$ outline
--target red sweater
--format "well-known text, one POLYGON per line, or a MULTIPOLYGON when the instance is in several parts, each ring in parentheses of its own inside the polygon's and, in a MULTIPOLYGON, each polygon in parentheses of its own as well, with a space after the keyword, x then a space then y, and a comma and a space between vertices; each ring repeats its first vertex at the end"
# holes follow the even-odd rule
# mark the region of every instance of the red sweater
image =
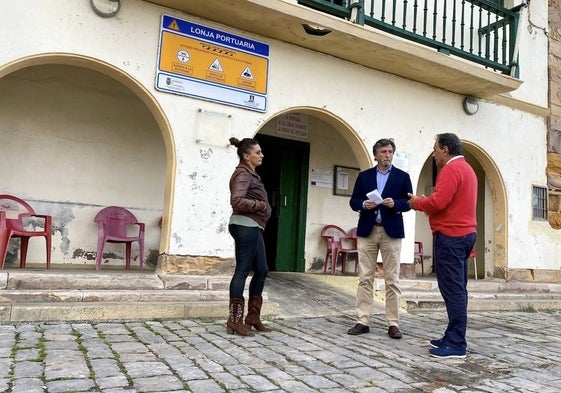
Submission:
POLYGON ((445 235, 455 237, 463 236, 476 231, 477 178, 472 168, 465 160, 463 156, 459 157, 448 162, 444 165, 437 176, 435 188, 430 196, 417 198, 414 203, 414 209, 425 212, 429 215, 429 222, 433 234, 439 232, 445 235))

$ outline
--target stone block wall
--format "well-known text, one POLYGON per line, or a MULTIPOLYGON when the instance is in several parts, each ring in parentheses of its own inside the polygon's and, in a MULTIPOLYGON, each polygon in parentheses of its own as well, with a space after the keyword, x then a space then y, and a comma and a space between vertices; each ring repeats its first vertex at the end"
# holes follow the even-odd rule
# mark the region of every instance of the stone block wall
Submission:
POLYGON ((548 164, 546 169, 548 182, 549 194, 549 221, 551 226, 555 229, 561 229, 561 0, 549 0, 548 16, 549 21, 549 104, 551 111, 549 122, 548 145, 548 164))

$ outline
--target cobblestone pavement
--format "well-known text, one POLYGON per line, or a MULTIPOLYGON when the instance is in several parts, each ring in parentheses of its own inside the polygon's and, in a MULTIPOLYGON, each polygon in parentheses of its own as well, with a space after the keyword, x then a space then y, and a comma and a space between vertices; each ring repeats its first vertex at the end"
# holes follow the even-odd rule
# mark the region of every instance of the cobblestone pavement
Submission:
POLYGON ((0 325, 0 391, 17 393, 102 392, 106 393, 165 392, 193 392, 200 393, 233 392, 301 393, 314 392, 330 393, 425 392, 447 393, 452 392, 561 392, 561 312, 470 312, 468 328, 468 355, 466 359, 435 359, 430 357, 428 340, 441 337, 447 322, 446 313, 402 314, 400 326, 405 336, 399 341, 387 337, 383 305, 374 305, 370 334, 351 336, 345 333, 354 323, 354 298, 350 293, 299 277, 272 274, 266 285, 270 301, 279 302, 282 311, 279 319, 264 321, 274 332, 247 337, 226 334, 225 319, 80 323, 28 323, 0 325))
POLYGON ((387 337, 382 314, 374 315, 371 333, 360 336, 350 336, 344 333, 355 322, 348 316, 304 317, 266 321, 275 332, 246 337, 225 334, 224 320, 145 321, 120 323, 31 323, 0 326, 0 390, 6 392, 198 392, 202 393, 225 392, 364 392, 561 392, 561 317, 560 313, 480 312, 470 314, 468 358, 460 360, 439 360, 430 358, 428 340, 439 336, 445 327, 446 317, 443 313, 402 316, 403 340, 393 340, 387 337))

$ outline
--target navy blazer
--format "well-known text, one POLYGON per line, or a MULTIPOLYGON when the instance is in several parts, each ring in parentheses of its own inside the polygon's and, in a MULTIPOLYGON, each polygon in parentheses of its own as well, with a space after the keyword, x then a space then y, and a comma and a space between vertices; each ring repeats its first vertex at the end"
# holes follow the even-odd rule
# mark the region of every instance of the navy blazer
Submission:
POLYGON ((408 203, 408 193, 413 193, 412 188, 412 184, 408 173, 392 165, 390 173, 383 191, 381 195, 384 199, 389 197, 393 198, 395 204, 393 208, 380 205, 375 209, 363 209, 363 202, 367 199, 366 194, 377 188, 377 181, 376 177, 377 173, 376 167, 365 170, 359 173, 349 203, 352 209, 360 213, 357 228, 357 236, 368 237, 371 233, 375 223, 377 211, 380 211, 383 227, 388 236, 395 238, 403 238, 405 237, 402 213, 410 210, 408 203))

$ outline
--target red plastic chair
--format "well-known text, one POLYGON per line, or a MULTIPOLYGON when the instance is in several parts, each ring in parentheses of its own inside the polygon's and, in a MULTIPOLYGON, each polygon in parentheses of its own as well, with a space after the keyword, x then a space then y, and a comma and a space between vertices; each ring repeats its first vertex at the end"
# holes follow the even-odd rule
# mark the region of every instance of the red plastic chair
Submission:
POLYGON ((354 272, 358 274, 358 266, 359 258, 357 242, 357 228, 355 227, 350 230, 347 236, 340 238, 339 246, 336 251, 335 262, 341 253, 342 258, 341 260, 342 264, 342 273, 345 273, 346 269, 345 268, 347 260, 347 256, 355 254, 355 267, 354 272))
POLYGON ((421 242, 414 242, 414 259, 415 263, 417 263, 421 265, 421 276, 424 276, 424 256, 423 243, 421 242))
POLYGON ((324 268, 323 270, 326 274, 328 264, 332 265, 331 266, 331 270, 332 274, 335 274, 337 258, 337 250, 341 248, 341 244, 340 239, 346 237, 346 233, 343 229, 338 226, 334 225, 327 225, 322 228, 321 233, 321 237, 326 240, 326 254, 324 262, 324 268))
POLYGON ((51 229, 52 217, 48 215, 42 215, 36 214, 33 208, 25 201, 15 196, 6 194, 0 194, 0 209, 3 213, 3 217, 1 226, 5 227, 0 235, 0 257, 2 257, 0 264, 0 268, 3 268, 8 245, 11 238, 20 238, 20 268, 25 268, 29 241, 29 238, 39 236, 44 237, 46 242, 46 267, 50 270, 51 254, 51 242, 52 236, 51 229), (36 230, 37 227, 43 228, 40 230, 36 230))
POLYGON ((126 247, 125 257, 126 265, 126 269, 130 270, 131 252, 132 242, 138 242, 139 250, 139 266, 142 271, 144 259, 144 240, 145 224, 138 222, 137 218, 129 211, 125 208, 114 206, 109 206, 99 211, 93 221, 98 223, 98 240, 96 260, 96 270, 100 270, 103 251, 105 243, 125 243, 126 247), (131 236, 128 235, 129 227, 134 225, 138 226, 138 234, 131 236))
POLYGON ((9 242, 11 235, 11 230, 7 228, 5 211, 0 210, 0 268, 3 268, 6 254, 9 242))

